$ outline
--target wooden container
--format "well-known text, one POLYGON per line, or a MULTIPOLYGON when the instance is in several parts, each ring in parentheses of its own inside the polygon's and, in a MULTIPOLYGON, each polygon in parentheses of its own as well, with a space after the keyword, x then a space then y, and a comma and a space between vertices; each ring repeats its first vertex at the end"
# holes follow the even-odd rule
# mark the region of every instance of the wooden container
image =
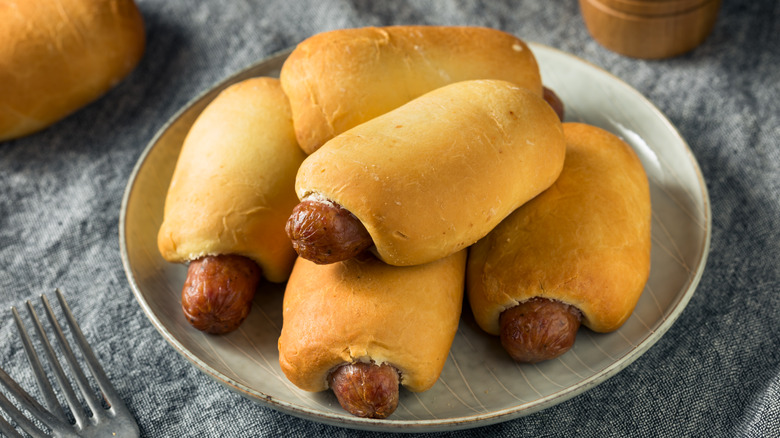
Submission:
POLYGON ((685 53, 700 45, 710 33, 714 25, 720 6, 721 0, 579 0, 581 11, 586 25, 593 38, 605 47, 620 54, 637 58, 653 59, 671 57, 685 53))

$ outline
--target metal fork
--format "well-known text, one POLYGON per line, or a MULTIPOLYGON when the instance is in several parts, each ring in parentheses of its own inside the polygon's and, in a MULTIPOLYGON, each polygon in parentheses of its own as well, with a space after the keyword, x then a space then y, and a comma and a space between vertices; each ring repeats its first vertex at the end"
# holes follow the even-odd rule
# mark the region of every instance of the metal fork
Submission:
MULTIPOLYGON (((0 382, 16 400, 18 405, 40 423, 34 422, 0 392, 0 408, 15 422, 17 427, 33 437, 49 436, 38 426, 42 424, 54 437, 137 437, 141 434, 135 420, 114 389, 81 331, 61 291, 57 288, 56 295, 72 336, 82 353, 83 359, 97 384, 108 407, 104 408, 96 393, 91 387, 64 334, 45 295, 40 295, 49 322, 73 377, 91 413, 87 413, 77 397, 58 360, 35 310, 29 300, 25 303, 56 380, 68 405, 75 424, 70 421, 58 400, 19 315, 15 307, 11 308, 26 353, 38 383, 46 408, 40 404, 0 367, 0 382)), ((0 416, 0 431, 10 437, 22 437, 11 424, 0 416)))

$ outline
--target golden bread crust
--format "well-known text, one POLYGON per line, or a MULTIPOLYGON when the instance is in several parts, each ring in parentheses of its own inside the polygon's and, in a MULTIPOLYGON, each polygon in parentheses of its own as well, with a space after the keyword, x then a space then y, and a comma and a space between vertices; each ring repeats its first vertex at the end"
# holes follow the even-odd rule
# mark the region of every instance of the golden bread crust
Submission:
POLYGON ((565 146, 561 125, 554 112, 542 99, 524 88, 500 80, 477 80, 460 82, 442 87, 337 136, 304 161, 296 179, 296 190, 300 199, 314 193, 338 203, 354 214, 364 225, 373 239, 378 256, 388 264, 399 266, 427 263, 465 248, 485 235, 512 211, 551 185, 557 177, 563 165, 565 146))
POLYGON ((278 342, 280 367, 291 382, 308 392, 328 389, 327 376, 339 365, 358 361, 393 364, 401 373, 401 382, 407 389, 417 392, 429 389, 438 378, 445 363, 458 326, 462 305, 466 255, 465 250, 429 264, 409 267, 388 266, 371 255, 328 265, 318 265, 301 258, 297 260, 286 289, 283 307, 283 328, 278 342))
POLYGON ((559 179, 546 191, 514 212, 489 234, 470 249, 467 277, 468 297, 477 322, 488 333, 499 335, 499 315, 506 309, 534 297, 544 297, 573 305, 582 311, 584 325, 597 332, 613 331, 620 327, 633 311, 649 275, 651 240, 651 210, 648 180, 641 163, 632 149, 616 136, 599 128, 582 124, 566 123, 564 127, 567 143, 566 160, 559 179))
POLYGON ((258 263, 267 279, 276 282, 286 281, 295 258, 295 253, 284 229, 288 217, 298 201, 294 191, 294 178, 304 155, 295 141, 289 104, 276 78, 252 78, 227 88, 205 108, 193 125, 185 140, 167 193, 163 222, 158 234, 158 247, 163 257, 170 262, 187 262, 207 255, 228 254, 244 255, 258 263))
POLYGON ((436 88, 459 81, 477 79, 502 79, 529 89, 540 96, 542 92, 541 79, 537 63, 531 51, 524 42, 510 34, 498 30, 480 27, 434 26, 389 26, 338 30, 317 34, 300 43, 285 62, 280 77, 284 90, 290 98, 297 138, 302 148, 308 153, 312 153, 328 140, 349 129, 395 108, 436 88))
POLYGON ((142 17, 133 0, 69 0, 47 1, 11 0, 0 3, 0 113, 0 141, 24 136, 47 127, 102 95, 133 70, 143 55, 145 44, 145 31, 142 17))

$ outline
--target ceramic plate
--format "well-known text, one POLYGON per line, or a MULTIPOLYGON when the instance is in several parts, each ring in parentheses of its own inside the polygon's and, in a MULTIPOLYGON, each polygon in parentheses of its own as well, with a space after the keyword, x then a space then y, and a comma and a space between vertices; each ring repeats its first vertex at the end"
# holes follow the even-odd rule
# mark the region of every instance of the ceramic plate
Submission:
POLYGON ((497 339, 480 332, 466 308, 443 373, 433 388, 423 394, 401 390, 399 407, 388 420, 359 419, 344 412, 331 392, 307 393, 288 383, 278 364, 277 340, 280 333, 283 286, 263 283, 248 318, 238 331, 225 336, 211 336, 190 328, 180 309, 180 292, 186 273, 185 266, 166 263, 157 252, 156 235, 161 222, 165 195, 184 136, 200 111, 226 86, 252 76, 276 76, 288 52, 271 57, 227 79, 187 105, 162 128, 142 154, 127 185, 120 216, 120 244, 124 266, 132 290, 148 318, 172 346, 206 374, 244 396, 286 413, 325 423, 359 429, 424 432, 476 427, 512 419, 550 407, 594 387, 636 360, 668 330, 689 301, 701 277, 709 248, 711 215, 706 188, 697 163, 688 146, 668 120, 638 92, 610 74, 571 55, 532 43, 546 85, 554 89, 566 104, 567 121, 579 121, 602 127, 622 137, 636 150, 649 176, 652 202, 652 266, 649 281, 631 318, 616 332, 601 335, 582 328, 572 349, 558 359, 535 365, 519 365, 508 359, 497 339))

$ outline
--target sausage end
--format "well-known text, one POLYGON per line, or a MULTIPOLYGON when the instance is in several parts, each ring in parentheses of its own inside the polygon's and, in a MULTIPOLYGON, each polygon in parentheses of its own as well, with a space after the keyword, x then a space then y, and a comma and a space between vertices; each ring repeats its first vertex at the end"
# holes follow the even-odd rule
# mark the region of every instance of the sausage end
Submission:
POLYGON ((399 374, 396 368, 388 364, 377 365, 373 363, 358 363, 341 365, 329 375, 328 381, 341 406, 351 414, 360 417, 381 419, 386 418, 394 412, 398 405, 399 393, 399 374))
POLYGON ((560 121, 563 122, 565 113, 564 110, 564 105, 561 99, 550 89, 546 87, 543 87, 543 97, 546 102, 551 106, 556 113, 560 121))
POLYGON ((248 315, 261 275, 260 269, 254 261, 245 257, 236 255, 217 255, 204 257, 190 262, 186 279, 182 291, 182 309, 186 318, 192 326, 199 330, 214 334, 223 334, 236 330, 248 315))
POLYGON ((573 306, 557 301, 537 297, 524 302, 503 312, 499 317, 501 343, 504 348, 515 361, 525 363, 534 363, 555 358, 569 350, 572 346, 581 323, 581 312, 573 306))
POLYGON ((368 249, 373 243, 369 233, 360 221, 347 210, 336 203, 316 200, 304 200, 296 206, 286 224, 286 232, 299 256, 318 264, 328 264, 350 259, 368 249))

